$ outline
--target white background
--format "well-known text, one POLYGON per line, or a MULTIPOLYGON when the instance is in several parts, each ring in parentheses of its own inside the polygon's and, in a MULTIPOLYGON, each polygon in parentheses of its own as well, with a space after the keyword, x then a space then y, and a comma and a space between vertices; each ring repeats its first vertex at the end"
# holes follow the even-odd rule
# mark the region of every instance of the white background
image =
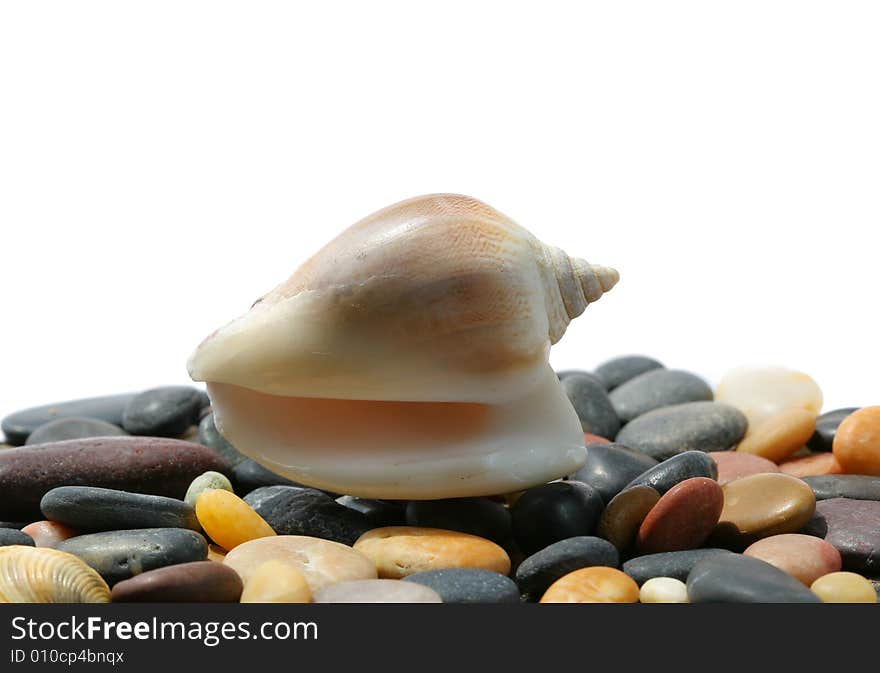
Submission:
POLYGON ((878 231, 880 207, 880 5, 873 2, 435 2, 173 2, 4 3, 0 12, 0 307, 0 415, 35 404, 188 381, 184 360, 202 337, 239 313, 349 223, 397 200, 427 192, 452 191, 477 196, 568 253, 620 269, 621 283, 573 324, 551 358, 555 367, 590 367, 618 353, 643 352, 716 381, 726 370, 744 363, 776 363, 809 372, 825 390, 826 407, 878 403, 878 231))

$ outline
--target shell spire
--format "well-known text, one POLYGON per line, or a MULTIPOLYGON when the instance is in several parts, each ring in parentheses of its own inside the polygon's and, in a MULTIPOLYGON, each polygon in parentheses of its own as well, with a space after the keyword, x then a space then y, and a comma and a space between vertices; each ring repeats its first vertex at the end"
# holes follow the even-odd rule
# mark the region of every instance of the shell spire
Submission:
POLYGON ((580 258, 571 257, 561 249, 548 245, 544 245, 546 255, 550 261, 551 273, 557 283, 548 283, 548 288, 553 295, 558 291, 557 297, 548 297, 548 314, 550 318, 550 340, 554 345, 561 339, 570 321, 581 315, 589 304, 595 302, 614 287, 619 280, 619 273, 614 268, 592 264, 580 258))

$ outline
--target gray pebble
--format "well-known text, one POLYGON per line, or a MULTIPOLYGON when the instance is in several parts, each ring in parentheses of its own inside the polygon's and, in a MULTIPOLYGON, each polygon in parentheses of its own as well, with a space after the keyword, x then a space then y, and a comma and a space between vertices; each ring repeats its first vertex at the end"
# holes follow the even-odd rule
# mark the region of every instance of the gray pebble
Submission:
POLYGON ((118 490, 86 486, 61 486, 48 491, 41 499, 40 506, 42 513, 48 520, 61 523, 81 531, 105 531, 144 528, 183 528, 201 530, 193 507, 183 501, 163 496, 134 493, 118 490))
POLYGON ((403 581, 419 583, 432 589, 442 598, 444 603, 520 603, 519 589, 513 580, 499 573, 483 569, 469 568, 453 568, 419 572, 405 577, 403 581))
POLYGON ((242 454, 220 433, 216 427, 213 413, 209 413, 200 420, 198 434, 199 443, 215 450, 233 467, 248 458, 242 454))
POLYGON ((568 478, 589 484, 597 490, 606 504, 634 479, 659 463, 658 461, 643 453, 615 443, 592 443, 587 445, 587 458, 583 467, 568 478))
POLYGON ((14 545, 35 546, 35 542, 31 537, 17 529, 11 528, 4 528, 0 527, 0 547, 14 545))
POLYGON ((55 549, 76 555, 98 572, 110 586, 118 582, 155 568, 207 559, 208 545, 203 536, 191 530, 171 528, 146 529, 104 532, 77 536, 60 542, 55 549))
POLYGON ((713 399, 713 392, 704 380, 689 372, 678 370, 656 369, 639 375, 616 388, 608 395, 620 420, 625 423, 655 409, 672 405, 698 401, 709 401, 713 399))
POLYGON ((880 476, 875 476, 848 474, 841 475, 827 475, 804 477, 803 479, 812 489, 817 501, 835 498, 846 498, 858 500, 869 500, 876 501, 880 500, 880 476))
POLYGON ((613 358, 599 365, 595 370, 595 374, 604 384, 607 390, 611 391, 637 376, 656 369, 664 369, 664 364, 650 357, 639 355, 630 355, 613 358))
POLYGON ((616 436, 615 442, 640 451, 658 460, 663 460, 685 451, 696 450, 708 452, 728 450, 737 444, 745 434, 748 424, 746 417, 739 409, 723 403, 704 401, 680 404, 654 410, 639 417, 627 424, 616 436))
POLYGON ((208 490, 225 490, 230 492, 234 492, 231 482, 225 475, 215 471, 208 471, 195 478, 187 490, 184 500, 187 504, 194 508, 199 496, 204 492, 208 490))
POLYGON ((579 418, 583 431, 606 438, 614 438, 620 428, 620 421, 602 383, 592 375, 574 374, 562 380, 561 385, 579 418))
POLYGON ((717 479, 717 464, 707 453, 700 451, 686 451, 663 461, 635 478, 625 488, 641 485, 651 486, 662 495, 674 486, 684 480, 696 477, 706 477, 712 479, 717 479))
POLYGON ((693 603, 821 603, 819 597, 793 576, 768 563, 756 558, 733 553, 719 555, 699 561, 688 574, 687 587, 689 601, 693 603))
POLYGON ((36 428, 28 437, 25 444, 29 445, 84 438, 111 436, 120 436, 129 435, 121 427, 99 419, 80 417, 66 417, 51 421, 36 428))
POLYGON ((187 386, 166 386, 145 391, 137 395, 128 403, 123 414, 122 427, 128 432, 134 435, 164 437, 176 437, 198 422, 204 398, 203 392, 195 388, 187 386))
POLYGON ((671 577, 685 582, 691 570, 701 560, 723 554, 733 554, 730 550, 713 548, 687 550, 650 554, 633 558, 623 563, 622 570, 640 585, 650 579, 657 577, 671 577))

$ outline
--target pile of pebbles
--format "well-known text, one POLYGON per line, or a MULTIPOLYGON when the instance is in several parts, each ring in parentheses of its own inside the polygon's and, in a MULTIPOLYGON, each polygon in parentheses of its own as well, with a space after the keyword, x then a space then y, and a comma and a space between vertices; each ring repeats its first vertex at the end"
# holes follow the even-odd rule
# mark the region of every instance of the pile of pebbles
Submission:
POLYGON ((848 408, 821 413, 822 392, 810 376, 782 368, 738 369, 725 376, 715 390, 692 372, 669 369, 652 357, 626 356, 607 361, 592 371, 562 371, 557 374, 582 424, 588 450, 587 463, 574 475, 524 491, 490 497, 419 501, 373 500, 313 489, 277 475, 239 453, 216 429, 208 397, 198 388, 180 386, 60 403, 15 412, 1 421, 7 444, 0 447, 0 602, 317 602, 490 603, 877 602, 880 573, 880 407, 848 408))

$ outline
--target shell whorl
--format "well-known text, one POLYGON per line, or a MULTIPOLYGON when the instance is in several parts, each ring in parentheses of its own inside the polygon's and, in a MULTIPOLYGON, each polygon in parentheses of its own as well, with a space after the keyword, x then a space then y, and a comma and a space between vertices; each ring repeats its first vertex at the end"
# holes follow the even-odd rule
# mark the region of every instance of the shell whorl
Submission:
POLYGON ((545 253, 548 259, 551 273, 556 282, 555 287, 550 282, 550 304, 548 310, 550 321, 550 340, 555 344, 563 335, 570 321, 582 314, 589 304, 596 301, 619 281, 619 274, 614 268, 591 264, 583 259, 571 257, 561 249, 544 244, 545 253))
POLYGON ((97 572, 74 555, 49 548, 37 548, 25 546, 10 546, 0 549, 0 603, 110 603, 110 591, 107 584, 97 572))

